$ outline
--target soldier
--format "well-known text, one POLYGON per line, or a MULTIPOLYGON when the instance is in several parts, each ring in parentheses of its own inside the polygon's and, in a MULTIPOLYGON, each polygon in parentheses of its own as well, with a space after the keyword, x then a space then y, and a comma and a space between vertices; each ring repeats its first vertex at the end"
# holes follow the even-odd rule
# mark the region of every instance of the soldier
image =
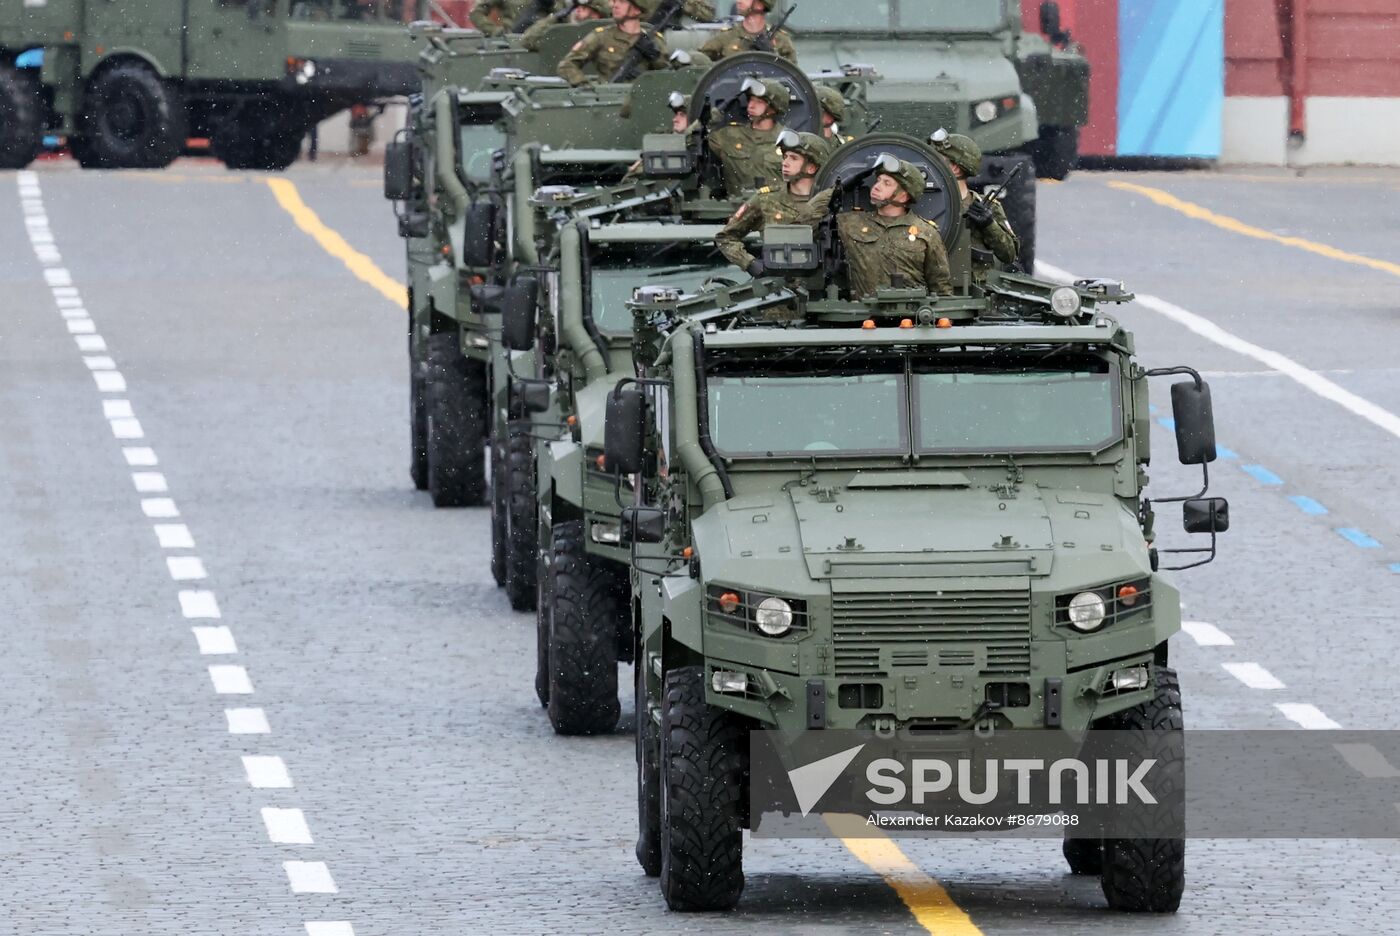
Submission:
MULTIPOLYGON (((735 9, 741 17, 740 22, 725 27, 702 45, 700 49, 716 61, 725 57, 755 50, 755 45, 768 28, 767 17, 774 5, 774 0, 736 0, 735 9)), ((770 51, 791 62, 796 63, 796 52, 789 34, 784 30, 780 30, 771 37, 771 49, 758 51, 770 51)))
POLYGON ((494 37, 504 35, 526 4, 527 0, 478 0, 471 12, 469 18, 474 28, 486 35, 494 37))
POLYGON ((712 23, 717 20, 717 9, 713 0, 684 0, 682 7, 684 13, 692 20, 696 22, 712 23))
POLYGON ((936 225, 914 214, 910 207, 923 195, 927 185, 927 178, 918 166, 883 153, 876 161, 878 172, 870 193, 873 213, 857 209, 837 216, 837 226, 846 255, 848 284, 851 296, 858 299, 874 294, 878 289, 895 285, 894 278, 898 274, 906 287, 920 287, 939 295, 952 295, 951 273, 946 249, 936 225))
POLYGON ((538 51, 541 41, 551 28, 564 22, 576 23, 605 18, 610 14, 610 6, 608 0, 572 0, 553 14, 537 21, 524 32, 521 38, 522 47, 530 51, 538 51))
POLYGON ((712 64, 712 60, 706 55, 698 51, 693 51, 682 49, 677 49, 670 54, 668 62, 671 68, 677 70, 689 67, 696 67, 707 68, 712 64))
POLYGON ((963 212, 971 234, 973 280, 979 284, 985 283, 988 271, 999 266, 1004 267, 1017 261, 1019 254, 1019 239, 1012 229, 999 198, 987 198, 968 189, 967 180, 981 174, 982 152, 974 140, 962 134, 950 134, 941 129, 930 136, 930 141, 947 162, 959 183, 963 212))
POLYGON ((790 92, 782 83, 774 79, 762 80, 750 77, 744 80, 740 90, 747 97, 746 106, 749 125, 731 124, 712 131, 708 135, 708 146, 720 160, 725 193, 733 199, 743 192, 779 183, 782 175, 781 158, 776 146, 781 127, 778 122, 791 104, 790 92))
POLYGON ((655 12, 659 0, 610 0, 610 10, 614 24, 601 26, 574 45, 558 67, 557 73, 575 87, 591 81, 583 69, 590 65, 601 81, 608 82, 624 62, 635 45, 642 54, 642 68, 649 70, 666 68, 668 52, 662 35, 643 29, 642 18, 655 12))
POLYGON ((672 91, 668 97, 668 105, 672 112, 672 117, 670 129, 672 133, 684 135, 688 132, 690 125, 689 111, 691 96, 672 91))
POLYGON ((846 111, 846 101, 839 91, 827 85, 818 85, 816 89, 818 99, 822 112, 822 136, 836 146, 840 146, 850 139, 841 132, 839 124, 844 119, 846 111))
POLYGON ((785 185, 780 188, 764 187, 738 209, 716 238, 716 244, 726 259, 755 277, 764 275, 762 260, 753 256, 744 246, 744 237, 771 224, 816 224, 824 215, 832 197, 829 190, 814 194, 816 176, 831 154, 831 148, 827 141, 814 134, 797 132, 787 129, 778 136, 778 148, 782 154, 782 175, 785 185))

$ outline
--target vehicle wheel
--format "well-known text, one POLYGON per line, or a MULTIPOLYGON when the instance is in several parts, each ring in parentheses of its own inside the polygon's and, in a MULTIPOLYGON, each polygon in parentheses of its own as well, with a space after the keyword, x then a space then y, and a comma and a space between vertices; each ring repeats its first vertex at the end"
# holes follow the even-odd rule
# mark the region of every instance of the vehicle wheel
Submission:
POLYGON ((505 589, 512 608, 518 611, 534 610, 537 586, 536 582, 538 543, 537 495, 534 466, 534 443, 526 428, 508 427, 504 457, 506 485, 505 589))
POLYGON ((428 489, 436 507, 478 506, 483 502, 485 483, 484 458, 484 439, 486 415, 486 391, 483 365, 462 355, 456 333, 446 332, 430 336, 427 351, 427 473, 428 489))
POLYGON ((1103 842, 1098 839, 1076 838, 1066 838, 1063 842, 1062 851, 1072 874, 1094 876, 1101 875, 1103 868, 1103 842))
POLYGON ((35 159, 42 149, 44 126, 44 107, 38 82, 29 69, 20 69, 8 65, 0 67, 0 169, 24 169, 35 159))
POLYGON ((282 171, 297 160, 307 128, 307 119, 301 108, 294 103, 273 98, 259 98, 243 102, 216 125, 211 144, 214 155, 230 169, 282 171))
POLYGON ((506 580, 506 539, 507 535, 506 516, 506 478, 502 446, 492 443, 491 448, 491 516, 492 544, 491 569, 493 577, 498 587, 504 587, 506 580))
POLYGON ((79 123, 83 152, 82 164, 115 168, 160 168, 169 165, 182 151, 187 137, 187 118, 185 105, 176 86, 163 80, 145 65, 121 64, 100 72, 91 80, 85 92, 79 123))
POLYGON ((636 856, 647 877, 658 877, 661 872, 659 739, 659 730, 650 715, 647 703, 646 673, 639 657, 634 668, 636 677, 634 703, 637 747, 638 807, 639 831, 636 847, 636 856))
POLYGON ((606 733, 615 730, 620 714, 617 675, 617 620, 621 610, 618 576, 585 552, 583 521, 567 521, 553 526, 550 555, 549 670, 548 705, 550 721, 558 735, 582 735, 606 733))
MULTIPOLYGON (((1102 860, 1102 888, 1110 908, 1130 912, 1168 913, 1177 911, 1184 891, 1184 838, 1141 838, 1137 839, 1109 839, 1104 842, 1102 860)), ((1095 727, 1109 730, 1155 732, 1182 731, 1183 723, 1179 682, 1175 671, 1166 667, 1154 667, 1155 694, 1151 700, 1098 722, 1095 727)), ((1180 757, 1179 748, 1168 746, 1166 757, 1180 757)))
POLYGON ((551 576, 548 556, 541 550, 536 573, 537 585, 536 613, 537 647, 537 669, 535 677, 535 691, 542 707, 548 708, 550 694, 549 651, 552 599, 550 594, 551 576))
POLYGON ((428 490, 427 445, 428 431, 426 366, 416 354, 413 330, 414 324, 410 314, 409 335, 410 383, 411 462, 410 473, 416 490, 428 490))
POLYGON ((1064 180, 1076 166, 1078 157, 1079 130, 1075 127, 1047 127, 1040 128, 1041 138, 1029 146, 1028 150, 1034 161, 1037 174, 1040 178, 1055 180, 1064 180))
MULTIPOLYGON (((1020 258, 1022 269, 1029 274, 1033 274, 1036 250, 1036 184, 1035 167, 1033 163, 1022 170, 1006 189, 1002 203, 1009 222, 1020 241, 1020 258)), ((1011 171, 1018 162, 1031 162, 1030 157, 1023 154, 1012 154, 1004 157, 1006 171, 1011 171)))
POLYGON ((746 764, 744 731, 733 715, 705 703, 702 667, 686 667, 665 674, 660 755, 661 824, 661 889, 670 910, 681 912, 727 910, 737 905, 743 889, 741 811, 746 764))

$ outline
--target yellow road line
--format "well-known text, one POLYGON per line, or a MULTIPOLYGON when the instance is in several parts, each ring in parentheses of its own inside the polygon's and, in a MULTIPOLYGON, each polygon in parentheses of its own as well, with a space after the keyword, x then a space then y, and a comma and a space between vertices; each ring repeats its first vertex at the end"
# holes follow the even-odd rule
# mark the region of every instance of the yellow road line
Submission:
POLYGON ((1237 219, 1220 214, 1202 206, 1179 198, 1161 189, 1120 181, 1109 181, 1109 187, 1143 195, 1158 204, 1233 233, 1302 250, 1331 259, 1365 267, 1400 277, 1400 264, 1352 253, 1324 244, 1296 237, 1282 235, 1250 225, 1237 219))
POLYGON ((314 239, 322 249, 342 262, 350 272, 402 309, 407 309, 407 291, 403 284, 383 271, 366 255, 357 251, 337 232, 322 222, 318 215, 306 205, 294 183, 284 178, 266 178, 266 182, 280 206, 293 218, 298 227, 314 239))
POLYGON ((865 817, 846 814, 828 814, 823 817, 831 830, 855 856, 884 879, 910 910, 918 923, 934 936, 982 936, 982 932, 936 880, 917 867, 904 853, 893 840, 882 832, 872 838, 872 827, 867 827, 865 817))

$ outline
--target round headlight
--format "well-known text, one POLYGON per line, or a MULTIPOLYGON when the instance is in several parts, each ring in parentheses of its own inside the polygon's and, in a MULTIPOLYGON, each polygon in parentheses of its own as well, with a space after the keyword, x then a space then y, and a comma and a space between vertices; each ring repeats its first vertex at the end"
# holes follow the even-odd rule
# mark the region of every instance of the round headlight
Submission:
POLYGON ((787 601, 776 597, 768 597, 759 603, 755 611, 755 623, 762 632, 770 636, 781 636, 791 629, 793 618, 792 608, 787 601))
POLYGON ((1082 306, 1082 300, 1078 291, 1070 287, 1062 286, 1052 291, 1050 298, 1051 309, 1054 314, 1067 318, 1071 317, 1078 313, 1082 306))
POLYGON ((1071 624, 1077 629, 1086 632, 1095 630, 1103 624, 1106 614, 1105 602, 1098 594, 1091 592, 1085 592, 1074 596, 1069 603, 1068 612, 1071 624))
POLYGON ((974 109, 974 114, 977 119, 984 123, 992 121, 997 115, 997 104, 993 101, 987 100, 977 104, 974 109))

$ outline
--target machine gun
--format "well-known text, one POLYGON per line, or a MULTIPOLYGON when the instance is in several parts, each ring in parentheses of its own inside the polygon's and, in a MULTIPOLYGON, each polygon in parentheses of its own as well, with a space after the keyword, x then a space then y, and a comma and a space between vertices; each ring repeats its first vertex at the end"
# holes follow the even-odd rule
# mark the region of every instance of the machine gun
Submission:
POLYGON ((786 9, 777 20, 760 33, 753 43, 754 51, 774 53, 774 38, 783 27, 797 8, 796 3, 786 9))
POLYGON ((829 286, 844 267, 845 261, 838 228, 837 219, 849 194, 871 177, 882 172, 898 172, 898 158, 888 154, 882 154, 871 166, 858 170, 849 177, 838 177, 825 212, 817 227, 815 240, 822 262, 823 283, 829 286))
POLYGON ((650 42, 652 37, 676 25, 683 12, 683 0, 665 0, 644 29, 642 33, 610 80, 614 83, 623 83, 632 81, 641 73, 644 56, 639 46, 644 42, 650 42))

